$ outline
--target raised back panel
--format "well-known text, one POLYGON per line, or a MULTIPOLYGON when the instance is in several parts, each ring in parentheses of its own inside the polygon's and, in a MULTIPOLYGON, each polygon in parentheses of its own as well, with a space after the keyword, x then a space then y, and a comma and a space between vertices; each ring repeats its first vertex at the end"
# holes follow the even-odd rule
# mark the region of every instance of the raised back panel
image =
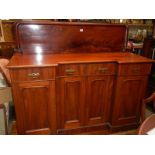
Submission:
POLYGON ((62 53, 95 52, 119 52, 124 50, 125 48, 126 32, 126 26, 124 25, 107 25, 103 24, 85 23, 66 23, 52 22, 48 23, 36 22, 21 22, 16 24, 16 36, 17 46, 20 50, 21 52, 26 53, 62 53))

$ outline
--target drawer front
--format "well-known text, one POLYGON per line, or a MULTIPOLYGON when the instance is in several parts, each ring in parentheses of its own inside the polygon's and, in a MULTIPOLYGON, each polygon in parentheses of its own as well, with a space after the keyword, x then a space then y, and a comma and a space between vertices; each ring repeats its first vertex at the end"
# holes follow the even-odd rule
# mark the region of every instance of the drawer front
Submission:
POLYGON ((85 65, 83 64, 66 64, 62 65, 59 65, 57 71, 57 75, 60 76, 75 76, 84 75, 84 73, 85 65))
POLYGON ((112 75, 116 74, 116 69, 117 65, 114 63, 96 63, 92 64, 88 64, 86 68, 86 71, 87 75, 112 75))
POLYGON ((42 67, 44 68, 20 68, 11 70, 10 73, 12 82, 17 81, 28 81, 43 80, 54 79, 55 77, 55 68, 53 67, 54 68, 50 67, 44 67, 46 68, 42 67))
POLYGON ((121 76, 130 75, 148 75, 150 73, 151 69, 151 64, 146 64, 140 63, 142 64, 121 64, 119 67, 118 71, 118 75, 123 75, 121 76))

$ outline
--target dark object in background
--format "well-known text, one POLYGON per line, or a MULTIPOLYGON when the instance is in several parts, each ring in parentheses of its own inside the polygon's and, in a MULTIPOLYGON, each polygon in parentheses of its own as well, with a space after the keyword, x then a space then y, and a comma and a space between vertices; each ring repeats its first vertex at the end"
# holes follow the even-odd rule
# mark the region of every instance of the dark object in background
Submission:
POLYGON ((12 101, 10 101, 9 104, 9 119, 10 121, 14 121, 16 117, 15 114, 15 109, 12 101))
POLYGON ((14 42, 0 42, 0 57, 10 59, 13 55, 15 46, 14 42))

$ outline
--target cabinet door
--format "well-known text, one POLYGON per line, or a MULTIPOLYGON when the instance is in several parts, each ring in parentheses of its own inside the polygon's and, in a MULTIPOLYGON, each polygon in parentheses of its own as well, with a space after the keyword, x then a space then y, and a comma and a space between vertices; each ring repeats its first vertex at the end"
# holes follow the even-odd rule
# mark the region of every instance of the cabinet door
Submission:
POLYGON ((117 81, 115 95, 112 120, 112 125, 117 126, 132 124, 136 124, 139 123, 140 119, 140 114, 141 102, 144 97, 146 88, 147 81, 147 77, 145 76, 124 76, 120 77, 119 77, 117 81))
POLYGON ((44 81, 42 82, 33 82, 19 83, 13 84, 13 89, 15 106, 16 110, 17 119, 17 123, 18 133, 21 134, 54 134, 56 130, 56 125, 55 118, 56 120, 55 96, 54 92, 55 88, 55 84, 54 81, 44 81))
POLYGON ((59 78, 57 86, 59 87, 57 91, 57 115, 58 129, 70 129, 77 128, 82 126, 84 122, 84 117, 85 91, 85 86, 84 78, 82 77, 67 77, 63 78, 59 78))
POLYGON ((109 119, 109 118, 111 103, 112 98, 113 82, 113 76, 95 76, 91 77, 88 77, 86 84, 87 92, 87 102, 86 100, 87 106, 86 105, 87 113, 86 117, 87 115, 86 121, 88 125, 99 124, 100 124, 111 121, 109 119))

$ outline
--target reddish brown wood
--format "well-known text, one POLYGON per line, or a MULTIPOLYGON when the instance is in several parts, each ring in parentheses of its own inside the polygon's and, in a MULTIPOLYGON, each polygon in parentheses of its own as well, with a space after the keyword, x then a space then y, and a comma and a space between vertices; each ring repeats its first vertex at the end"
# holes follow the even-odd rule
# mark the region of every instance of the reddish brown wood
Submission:
POLYGON ((67 78, 63 78, 59 79, 58 84, 59 82, 58 87, 59 88, 57 93, 59 93, 59 95, 57 95, 58 100, 57 105, 57 117, 58 123, 57 121, 58 127, 58 129, 71 129, 78 128, 84 125, 84 121, 85 103, 85 94, 85 82, 83 78, 81 77, 65 77, 67 78))
POLYGON ((151 70, 151 66, 148 62, 148 64, 146 63, 140 64, 142 63, 136 63, 132 64, 128 65, 130 64, 123 64, 119 65, 118 74, 118 75, 123 76, 129 76, 136 75, 134 76, 139 75, 146 75, 150 74, 151 70))
POLYGON ((112 75, 116 74, 117 69, 116 68, 116 64, 114 63, 110 63, 111 62, 107 63, 90 63, 90 64, 86 66, 86 73, 85 71, 86 75, 91 75, 89 76, 94 75, 112 75))
POLYGON ((113 84, 113 76, 106 76, 109 74, 115 74, 115 64, 111 63, 98 63, 96 64, 85 64, 76 65, 78 64, 60 65, 58 68, 58 75, 59 79, 57 81, 57 94, 59 94, 57 97, 57 106, 58 130, 61 133, 66 133, 67 135, 69 128, 73 133, 82 132, 86 132, 87 128, 93 128, 94 125, 100 125, 101 129, 105 123, 110 122, 110 116, 109 118, 110 113, 111 103, 113 84), (66 69, 74 70, 73 74, 66 74, 66 69), (106 68, 106 71, 99 69, 103 69, 106 68), (80 130, 79 132, 79 128, 81 128, 80 130))
POLYGON ((15 54, 11 60, 8 66, 10 68, 24 68, 31 67, 29 68, 36 67, 46 67, 57 66, 61 64, 70 64, 89 63, 101 63, 106 62, 123 64, 146 63, 150 63, 155 62, 155 61, 141 56, 139 56, 129 52, 119 52, 113 53, 109 52, 111 53, 90 53, 68 54, 45 54, 41 55, 29 54, 15 54), (41 61, 39 58, 38 60, 38 56, 40 58, 41 56, 41 61))
POLYGON ((82 64, 64 64, 66 65, 62 64, 64 65, 59 65, 57 71, 57 76, 67 76, 72 75, 77 76, 86 74, 85 73, 84 66, 86 65, 82 64))
POLYGON ((17 124, 18 134, 46 134, 50 134, 54 133, 56 127, 55 120, 55 98, 54 91, 55 87, 53 82, 44 81, 40 82, 34 81, 36 82, 17 83, 13 84, 13 91, 15 107, 16 108, 17 124))
POLYGON ((20 82, 27 81, 46 80, 55 79, 55 69, 54 67, 50 67, 40 68, 34 67, 32 68, 26 68, 16 69, 12 70, 11 74, 12 78, 12 82, 17 82, 18 80, 18 82, 22 81, 20 82), (38 76, 34 76, 31 74, 38 74, 38 76))
POLYGON ((110 115, 112 96, 114 76, 91 76, 87 78, 87 80, 85 89, 86 93, 86 106, 87 114, 85 114, 86 118, 86 125, 90 125, 89 126, 97 124, 103 124, 107 122, 110 122, 110 115))
POLYGON ((37 53, 37 49, 39 49, 39 52, 48 53, 69 53, 94 52, 114 52, 123 51, 125 50, 126 30, 126 26, 121 24, 115 25, 100 24, 80 23, 72 22, 74 23, 48 22, 21 22, 16 24, 16 39, 17 45, 20 51, 20 52, 27 53, 37 53))
POLYGON ((68 135, 75 134, 93 134, 94 132, 99 133, 97 132, 102 132, 102 134, 106 134, 110 133, 109 130, 110 132, 110 127, 108 123, 104 123, 106 124, 100 124, 88 126, 82 126, 78 128, 66 129, 58 129, 57 132, 59 134, 70 134, 68 135))
MULTIPOLYGON (((37 62, 32 63, 32 59, 36 57, 33 55, 24 55, 18 54, 13 57, 8 67, 9 67, 13 84, 14 99, 17 113, 17 118, 18 134, 24 134, 49 133, 48 131, 52 131, 51 133, 78 133, 85 132, 89 125, 89 130, 95 129, 94 125, 103 128, 105 123, 109 123, 112 117, 112 127, 136 124, 139 124, 140 114, 140 101, 144 96, 145 88, 147 81, 147 77, 150 71, 151 63, 153 61, 130 53, 99 53, 97 54, 71 54, 43 55, 41 65, 36 63, 37 62), (38 81, 42 81, 47 82, 47 80, 56 79, 57 82, 56 87, 57 93, 56 108, 51 97, 51 111, 54 111, 48 119, 52 125, 47 129, 45 124, 45 130, 39 129, 32 131, 25 128, 23 122, 25 116, 23 116, 25 110, 22 110, 21 104, 22 89, 17 85, 29 85, 30 87, 27 91, 27 95, 22 97, 24 99, 29 97, 28 103, 33 107, 29 107, 35 114, 36 112, 33 106, 33 100, 34 94, 32 93, 33 87, 29 82, 33 81, 35 84, 38 81), (33 73, 34 71, 40 73, 40 79, 27 77, 28 73, 33 73), (57 112, 57 120, 53 115, 57 112), (74 73, 68 74, 68 69, 74 73), (115 76, 118 79, 115 83, 115 76), (113 115, 111 114, 111 110, 113 110, 113 115)), ((48 90, 45 90, 44 93, 39 93, 40 99, 40 101, 44 99, 48 90)), ((55 92, 54 87, 50 93, 54 96, 55 92)), ((30 124, 26 126, 30 127, 34 120, 30 120, 30 124)), ((41 116, 37 119, 45 120, 41 116)), ((37 87, 38 93, 41 89, 37 87)))
POLYGON ((144 97, 145 97, 145 93, 147 84, 148 77, 139 75, 140 76, 135 75, 137 76, 122 76, 118 77, 116 85, 115 96, 112 119, 112 126, 121 126, 129 124, 137 124, 140 122, 141 106, 141 102, 144 97))
POLYGON ((72 134, 89 132, 99 129, 113 129, 117 127, 121 129, 139 125, 141 106, 140 101, 143 99, 147 81, 147 77, 150 72, 151 64, 155 61, 127 52, 121 52, 124 48, 126 28, 124 25, 85 24, 77 23, 49 23, 21 22, 16 25, 16 31, 17 39, 18 51, 23 53, 15 54, 8 65, 10 71, 13 88, 13 94, 16 111, 18 134, 72 134))

